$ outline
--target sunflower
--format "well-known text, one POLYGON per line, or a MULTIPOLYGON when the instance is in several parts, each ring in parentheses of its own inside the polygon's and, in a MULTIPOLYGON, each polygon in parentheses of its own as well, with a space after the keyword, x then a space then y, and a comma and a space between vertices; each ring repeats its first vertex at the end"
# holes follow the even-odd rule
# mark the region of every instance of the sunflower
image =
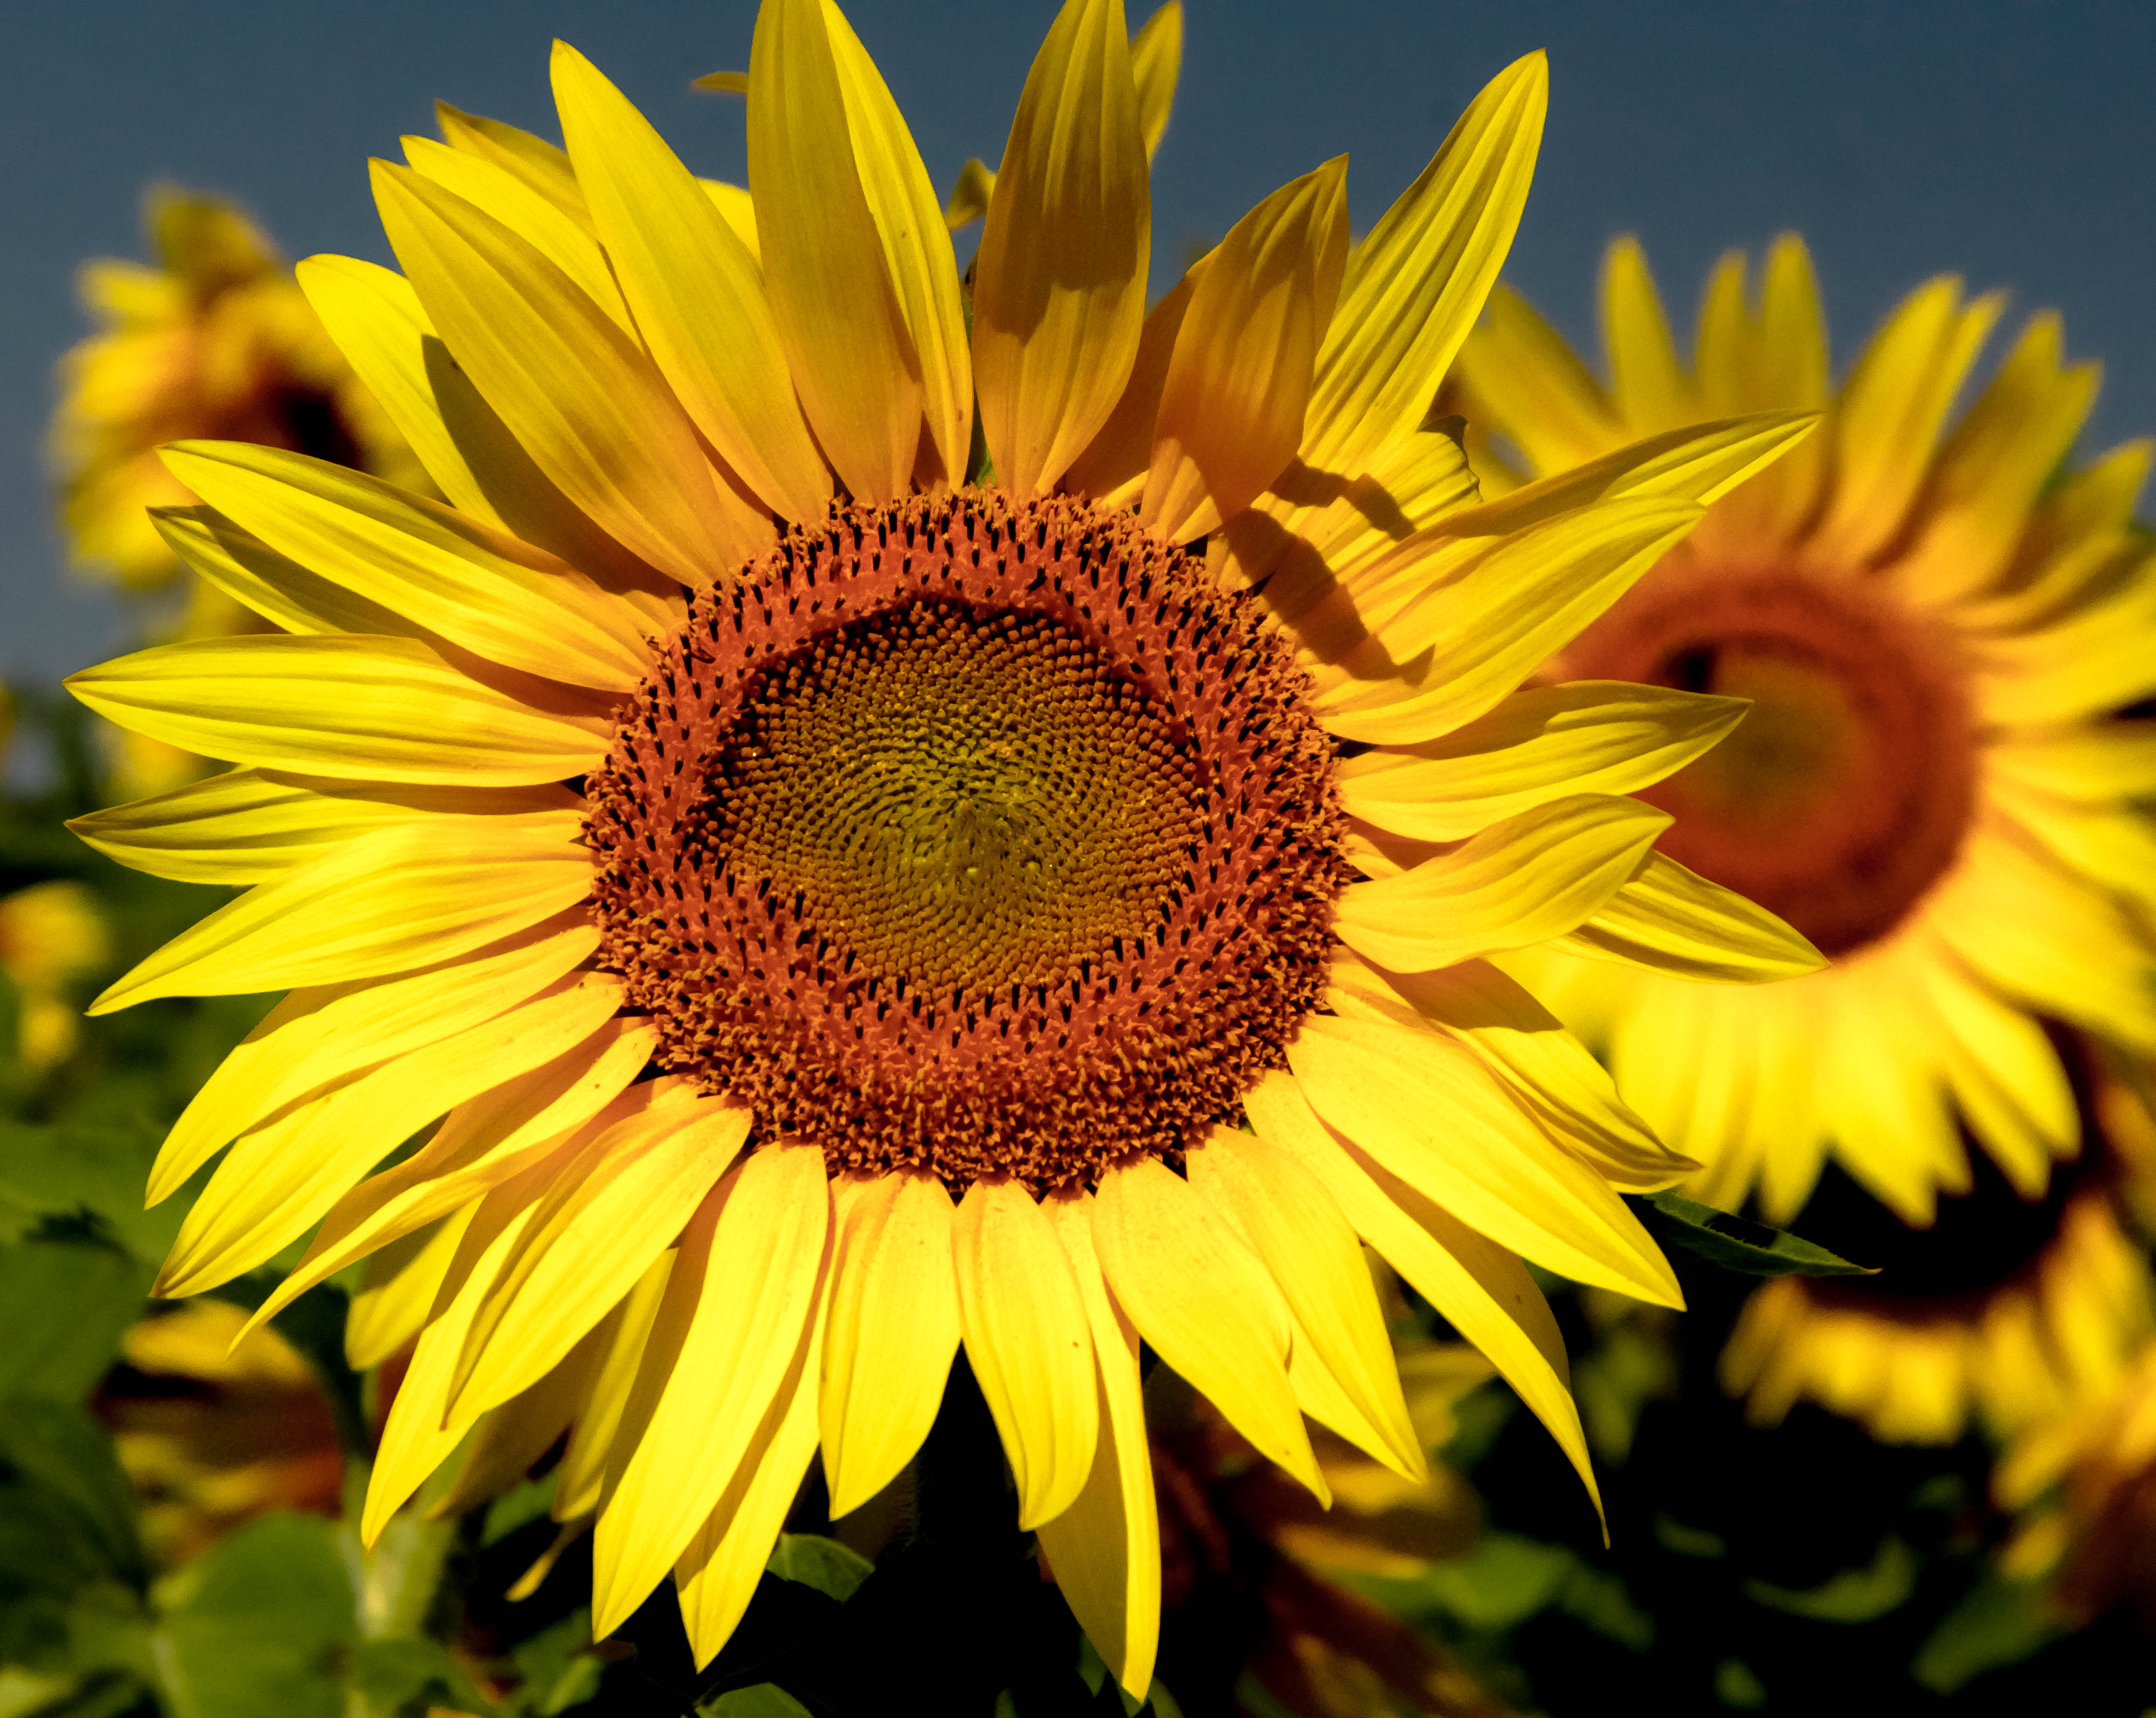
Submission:
POLYGON ((12 986, 16 1018, 15 1053, 26 1069, 38 1072, 65 1059, 74 1049, 81 1028, 77 983, 111 958, 111 931, 106 914, 90 890, 72 880, 51 880, 0 896, 0 975, 12 986))
MULTIPOLYGON (((1928 1224, 1938 1195, 1972 1185, 1965 1127, 2024 1199, 2042 1197, 2054 1164, 2079 1149, 2074 1095, 2041 1021, 2063 1021, 2129 1049, 2156 1045, 2150 910, 2156 905, 2156 833, 2133 802, 2156 791, 2156 731, 2121 714, 2156 690, 2156 556, 2130 517, 2152 451, 2141 442, 2060 474, 2098 385, 2093 365, 2062 366, 2059 319, 2034 315, 1979 397, 1948 432, 1948 413, 2002 306, 1996 295, 1964 302, 1953 279, 1928 281, 1895 310, 1835 392, 1814 275, 1802 242, 1785 235, 1768 255, 1754 302, 1742 254, 1725 256, 1707 286, 1691 370, 1678 360, 1640 248, 1622 238, 1607 254, 1601 299, 1611 382, 1605 389, 1522 300, 1501 290, 1462 354, 1453 402, 1537 474, 1594 461, 1637 436, 1715 413, 1780 407, 1825 409, 1820 433, 1710 510, 1698 530, 1548 666, 1552 676, 1603 675, 1748 697, 1753 705, 1730 742, 1642 796, 1673 815, 1658 849, 1779 913, 1830 957, 1817 974, 1763 990, 1710 988, 1609 963, 1578 938, 1509 967, 1606 1054, 1625 1097, 1676 1148, 1702 1161, 1697 1197, 1727 1208, 1753 1192, 1768 1222, 1791 1222, 1831 1157, 1908 1225, 1928 1224)), ((1518 480, 1484 443, 1480 468, 1497 485, 1518 480)))
POLYGON ((1970 1191, 1943 1198, 1933 1227, 1907 1229, 1843 1177, 1830 1176, 1804 1218, 1852 1256, 1882 1269, 1876 1278, 1781 1279, 1764 1285, 1745 1303, 1720 1365, 1723 1382, 1759 1423, 1778 1423, 1799 1400, 1810 1400, 1863 1423, 1876 1439, 1895 1443, 1948 1444, 1975 1422, 2008 1439, 2056 1418, 2071 1403, 2098 1403, 2113 1394, 2134 1355, 2156 1335, 2151 1280, 2141 1240, 2156 1198, 2156 1131, 2140 1097, 2082 1045, 2069 1049, 2077 1088, 2088 1090, 2082 1153, 2054 1173, 2046 1198, 2025 1202, 1994 1166, 1979 1161, 1970 1191))
POLYGON ((1515 688, 1737 482, 1810 428, 1789 413, 1660 438, 1594 472, 1482 505, 1458 445, 1423 421, 1515 231, 1546 106, 1539 55, 1502 73, 1351 257, 1341 161, 1267 198, 1147 314, 1147 164, 1121 4, 1070 0, 1025 82, 965 296, 940 207, 895 102, 843 16, 819 0, 766 0, 754 32, 746 118, 756 249, 613 85, 565 44, 552 67, 566 146, 462 116, 373 182, 401 273, 335 257, 300 265, 310 301, 452 505, 288 449, 198 441, 165 452, 201 505, 162 516, 190 564, 287 633, 163 646, 75 677, 95 709, 239 768, 76 825, 112 857, 165 874, 252 887, 125 976, 94 1005, 294 987, 182 1115, 151 1173, 154 1200, 230 1147, 185 1221, 157 1292, 193 1294, 313 1239, 263 1314, 365 1259, 347 1346, 363 1366, 417 1341, 383 1432, 361 1526, 367 1539, 468 1439, 451 1506, 512 1481, 567 1428, 554 1510, 594 1525, 594 1628, 610 1632, 671 1572, 700 1661, 728 1638, 818 1448, 837 1515, 875 1496, 914 1455, 962 1347, 999 1432, 1019 1500, 1081 1623, 1127 1689, 1144 1690, 1155 1652, 1160 1562, 1137 1368, 1141 1338, 1267 1457, 1323 1495, 1303 1413, 1409 1477, 1424 1472, 1359 1241, 1367 1238, 1512 1382, 1593 1485, 1554 1322, 1522 1260, 1667 1305, 1676 1282, 1619 1194, 1685 1174, 1556 1021, 1479 956, 1596 924, 1650 965, 1765 978, 1816 960, 1780 921, 1647 851, 1667 818, 1625 795, 1698 754, 1735 720, 1729 700, 1614 685, 1515 688))

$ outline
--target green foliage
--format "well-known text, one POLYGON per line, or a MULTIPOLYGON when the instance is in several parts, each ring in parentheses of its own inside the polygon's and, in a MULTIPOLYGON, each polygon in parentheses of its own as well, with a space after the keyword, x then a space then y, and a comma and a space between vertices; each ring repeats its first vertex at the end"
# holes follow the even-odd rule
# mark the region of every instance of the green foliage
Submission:
POLYGON ((1881 1541, 1876 1557, 1867 1567, 1843 1571, 1815 1588, 1798 1592, 1756 1579, 1746 1581, 1743 1591, 1756 1603, 1795 1616, 1817 1621, 1846 1623, 1869 1622, 1905 1604, 1915 1590, 1918 1562, 1910 1545, 1897 1536, 1888 1535, 1881 1541))
POLYGON ((1919 1649, 1910 1667, 1914 1680, 1938 1695, 1952 1695, 1986 1670, 2020 1662, 2066 1632, 2066 1626, 2047 1603, 2041 1584, 2010 1581, 1994 1572, 1978 1582, 1947 1615, 1919 1649))
POLYGON ((766 1567, 769 1572, 783 1579, 803 1583, 844 1604, 874 1570, 872 1562, 835 1540, 818 1535, 783 1533, 766 1567))
POLYGON ((281 1512, 251 1521, 158 1586, 157 1644, 164 1695, 175 1718, 341 1718, 346 1705, 342 1670, 346 1655, 358 1639, 352 1586, 333 1525, 314 1516, 281 1512))
POLYGON ((1877 1274, 1875 1269, 1855 1264, 1800 1237, 1759 1224, 1668 1192, 1646 1197, 1650 1226, 1661 1237, 1724 1269, 1754 1276, 1830 1276, 1877 1274))
POLYGON ((372 1718, 423 1718, 430 1707, 442 1705, 490 1718, 496 1709, 483 1697, 463 1666, 434 1639, 407 1637, 363 1642, 354 1654, 352 1681, 372 1718))
POLYGON ((83 1401, 112 1364, 126 1329, 139 1318, 151 1274, 146 1264, 96 1239, 54 1232, 0 1244, 0 1327, 10 1334, 0 1350, 0 1397, 23 1397, 73 1403, 83 1401))

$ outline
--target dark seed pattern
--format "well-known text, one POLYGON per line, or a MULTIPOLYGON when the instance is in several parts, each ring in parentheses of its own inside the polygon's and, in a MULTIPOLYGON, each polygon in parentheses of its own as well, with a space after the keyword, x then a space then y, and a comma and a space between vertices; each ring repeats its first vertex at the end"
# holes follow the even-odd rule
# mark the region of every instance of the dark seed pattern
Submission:
POLYGON ((586 782, 602 963, 660 1028, 661 1065, 752 1106, 760 1136, 815 1140, 833 1171, 927 1167, 957 1192, 983 1174, 1004 1171, 1036 1191, 1095 1182, 1106 1162, 1142 1151, 1174 1164, 1270 1068, 1326 985, 1333 903, 1348 879, 1330 745, 1307 705, 1307 677, 1246 597, 1221 590, 1193 557, 1151 539, 1130 518, 1077 501, 968 492, 839 510, 818 530, 794 531, 741 580, 702 593, 621 720, 605 767, 586 782))

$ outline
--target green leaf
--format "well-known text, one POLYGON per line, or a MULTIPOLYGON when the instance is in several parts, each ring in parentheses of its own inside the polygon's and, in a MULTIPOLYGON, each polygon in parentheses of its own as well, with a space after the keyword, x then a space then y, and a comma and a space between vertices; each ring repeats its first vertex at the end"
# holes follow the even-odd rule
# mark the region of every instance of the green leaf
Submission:
POLYGON ((2046 1608, 2042 1584, 2011 1582, 1994 1573, 1987 1575, 1958 1603, 1918 1649, 1910 1666, 1913 1680, 1938 1695, 1951 1695, 1979 1674, 1993 1669, 2021 1661, 2067 1630, 2060 1619, 2046 1608))
POLYGON ((1882 1540, 1872 1564, 1868 1568, 1845 1570, 1815 1588, 1794 1591, 1755 1579, 1745 1581, 1743 1590, 1754 1603, 1788 1613, 1817 1621, 1851 1623, 1868 1622, 1899 1608, 1914 1592, 1918 1567, 1916 1554, 1902 1539, 1891 1535, 1882 1540))
POLYGON ((371 1715, 390 1718, 408 1710, 424 1712, 433 1706, 445 1706, 489 1718, 496 1709, 481 1695, 462 1665, 438 1641, 409 1637, 363 1642, 353 1658, 353 1680, 371 1715))
POLYGON ((155 1596, 162 1613, 157 1630, 159 1664, 165 1673, 163 1691, 174 1718, 343 1718, 346 1700, 337 1662, 357 1637, 353 1589, 331 1522, 311 1515, 283 1511, 251 1521, 160 1584, 155 1596))
POLYGON ((43 1573, 21 1558, 37 1538, 33 1526, 58 1526, 80 1553, 73 1561, 138 1583, 147 1568, 136 1528, 136 1503, 131 1483, 120 1467, 107 1431, 87 1413, 69 1403, 28 1397, 0 1400, 0 1462, 8 1481, 0 1510, 0 1567, 11 1574, 43 1573))
POLYGON ((603 1663, 588 1650, 591 1646, 588 1610, 580 1608, 559 1623, 516 1646, 511 1653, 521 1684, 510 1702, 510 1709, 529 1718, 550 1718, 587 1702, 598 1692, 603 1672, 603 1663))
POLYGON ((1661 1236, 1726 1269, 1758 1276, 1804 1275, 1817 1276, 1876 1274, 1877 1269, 1855 1264, 1809 1241, 1667 1192, 1647 1196, 1645 1203, 1653 1214, 1650 1224, 1661 1236))
POLYGON ((807 1708, 777 1685, 767 1682, 727 1691, 697 1705, 696 1711, 705 1718, 813 1718, 807 1708))
POLYGON ((124 1249, 153 1263, 168 1251, 191 1202, 177 1196, 150 1210, 143 1207, 146 1177, 163 1133, 136 1104, 131 1115, 89 1119, 74 1116, 44 1126, 0 1121, 0 1202, 39 1215, 90 1217, 124 1249))
POLYGON ((123 1334, 141 1313, 151 1278, 150 1269, 141 1261, 95 1240, 37 1238, 0 1246, 0 1328, 8 1334, 0 1348, 0 1396, 37 1397, 69 1403, 82 1401, 117 1358, 123 1334))
POLYGON ((538 1480, 525 1481, 491 1501, 486 1509, 480 1546, 490 1546, 516 1531, 548 1515, 555 1495, 559 1469, 554 1469, 538 1480))
POLYGON ((1444 1610, 1472 1628, 1507 1628, 1555 1603, 1578 1566, 1574 1553, 1566 1547, 1503 1531, 1491 1531, 1469 1556, 1433 1563, 1419 1582, 1444 1610))
POLYGON ((838 1541, 817 1535, 782 1533, 766 1567, 775 1577, 806 1584, 844 1603, 873 1571, 874 1564, 838 1541))

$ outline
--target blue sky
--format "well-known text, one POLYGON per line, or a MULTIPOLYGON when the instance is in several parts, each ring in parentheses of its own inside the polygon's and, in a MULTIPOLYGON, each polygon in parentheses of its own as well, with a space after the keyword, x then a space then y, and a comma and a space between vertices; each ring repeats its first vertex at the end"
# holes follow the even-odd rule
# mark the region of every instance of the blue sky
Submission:
MULTIPOLYGON (((1550 126, 1509 277, 1578 340, 1591 336, 1594 268, 1610 235, 1638 233, 1684 326, 1712 259, 1795 227, 1810 238, 1824 279, 1838 369, 1902 292, 1943 270, 2014 295, 2006 332, 2031 308, 2061 309, 2071 352, 2107 367, 2089 449, 2156 429, 2156 8, 2112 4, 1752 0, 1752 3, 1192 3, 1182 99, 1155 166, 1155 289, 1276 184, 1346 150, 1358 231, 1410 180, 1480 84, 1520 53, 1546 47, 1553 64, 1550 126)), ((754 13, 750 1, 384 0, 363 7, 167 0, 15 0, 0 9, 1 109, 0 315, 0 673, 47 680, 128 643, 131 620, 65 575, 52 528, 41 447, 54 359, 83 331, 71 275, 87 255, 138 255, 140 191, 161 177, 241 197, 295 258, 325 249, 389 259, 366 194, 365 156, 397 155, 399 134, 430 131, 435 97, 552 133, 545 66, 552 35, 572 40, 621 84, 700 171, 741 177, 739 105, 688 90, 696 73, 745 64, 754 13)), ((973 153, 994 160, 1050 5, 858 0, 848 14, 884 69, 939 184, 973 153)))

